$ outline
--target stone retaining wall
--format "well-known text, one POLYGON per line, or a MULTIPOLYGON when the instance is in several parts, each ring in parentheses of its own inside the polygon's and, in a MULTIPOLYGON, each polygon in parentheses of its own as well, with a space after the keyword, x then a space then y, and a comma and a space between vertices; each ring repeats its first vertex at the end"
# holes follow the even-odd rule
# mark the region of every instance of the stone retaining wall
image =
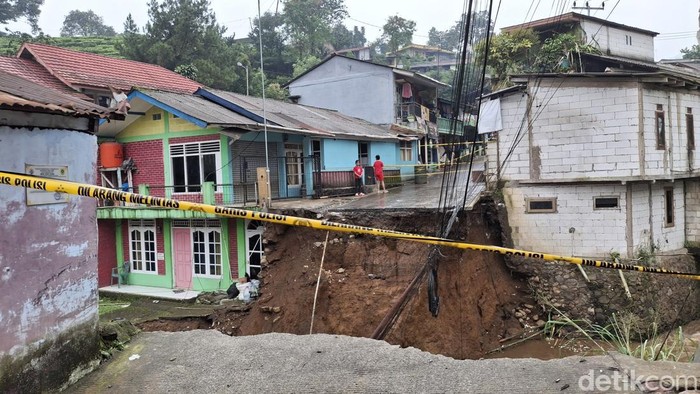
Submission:
MULTIPOLYGON (((623 271, 631 296, 627 296, 624 286, 617 270, 588 267, 583 267, 590 281, 588 283, 577 267, 569 263, 551 262, 507 256, 506 265, 513 271, 526 276, 527 280, 539 303, 546 307, 550 305, 573 319, 585 318, 600 324, 607 324, 613 313, 632 313, 648 322, 657 321, 662 329, 700 318, 700 282, 661 274, 654 274, 630 271, 623 271)), ((673 270, 688 272, 697 272, 694 258, 687 254, 672 256, 656 256, 657 266, 673 270)))

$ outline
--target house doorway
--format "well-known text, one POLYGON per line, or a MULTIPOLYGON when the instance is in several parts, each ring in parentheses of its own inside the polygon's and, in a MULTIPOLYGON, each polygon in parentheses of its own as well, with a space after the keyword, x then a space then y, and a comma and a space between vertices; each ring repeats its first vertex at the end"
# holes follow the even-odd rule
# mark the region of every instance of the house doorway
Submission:
POLYGON ((369 166, 370 163, 369 158, 369 144, 366 142, 359 142, 358 145, 358 157, 362 166, 364 167, 369 166))
POLYGON ((262 268, 262 258, 264 254, 263 243, 263 235, 264 227, 262 221, 254 221, 246 220, 246 272, 250 277, 254 279, 258 277, 258 275, 262 268))
POLYGON ((301 189, 303 182, 304 167, 303 158, 303 148, 301 144, 285 143, 285 153, 287 185, 287 197, 297 197, 301 196, 301 189))
POLYGON ((192 284, 193 268, 192 261, 191 236, 189 228, 173 228, 174 269, 175 279, 175 287, 182 289, 192 289, 192 284))

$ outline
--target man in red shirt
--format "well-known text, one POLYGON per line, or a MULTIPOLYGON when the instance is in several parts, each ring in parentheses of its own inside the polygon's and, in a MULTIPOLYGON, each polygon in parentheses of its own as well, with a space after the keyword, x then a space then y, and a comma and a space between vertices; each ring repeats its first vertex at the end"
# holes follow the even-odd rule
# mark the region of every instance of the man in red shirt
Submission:
POLYGON ((360 165, 360 161, 356 159, 355 163, 355 167, 354 165, 353 171, 355 182, 355 196, 362 196, 366 195, 362 192, 362 184, 363 186, 362 178, 364 171, 363 167, 360 165))
POLYGON ((375 157, 376 161, 373 163, 374 172, 377 184, 377 192, 379 193, 383 192, 386 193, 388 192, 385 185, 384 180, 383 168, 384 166, 383 162, 380 159, 380 155, 376 155, 375 157))

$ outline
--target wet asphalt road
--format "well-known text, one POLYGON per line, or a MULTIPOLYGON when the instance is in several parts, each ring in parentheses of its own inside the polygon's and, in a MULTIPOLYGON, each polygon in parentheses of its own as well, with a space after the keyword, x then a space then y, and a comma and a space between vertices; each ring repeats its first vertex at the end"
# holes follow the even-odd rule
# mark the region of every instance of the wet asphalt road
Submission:
POLYGON ((645 376, 700 376, 699 364, 658 362, 650 363, 619 355, 587 357, 577 356, 556 360, 514 359, 458 360, 423 352, 414 348, 402 348, 371 339, 321 334, 314 335, 268 334, 246 337, 229 337, 215 330, 197 330, 182 332, 152 332, 139 334, 122 352, 118 352, 112 360, 68 389, 68 393, 343 393, 565 393, 598 392, 616 388, 615 392, 637 392, 659 384, 648 381, 645 376))

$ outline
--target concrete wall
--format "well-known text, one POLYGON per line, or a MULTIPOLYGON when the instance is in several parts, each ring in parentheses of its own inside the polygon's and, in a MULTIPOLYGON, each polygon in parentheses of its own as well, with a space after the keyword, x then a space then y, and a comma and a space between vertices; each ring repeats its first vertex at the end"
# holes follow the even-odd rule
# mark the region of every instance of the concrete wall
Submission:
POLYGON ((351 171, 354 166, 355 160, 358 160, 358 142, 350 140, 335 140, 325 139, 323 145, 323 156, 325 159, 324 170, 334 171, 341 170, 346 170, 351 171))
POLYGON ((639 32, 623 30, 619 28, 608 26, 603 26, 600 22, 589 20, 581 20, 581 26, 585 33, 585 42, 595 46, 601 50, 604 54, 654 62, 654 47, 653 36, 639 32))
POLYGON ((689 242, 700 243, 700 181, 696 179, 685 181, 685 205, 686 209, 685 212, 686 240, 689 242))
POLYGON ((683 182, 645 182, 625 185, 609 184, 547 185, 507 187, 503 190, 514 245, 518 248, 540 252, 583 257, 609 257, 612 252, 620 253, 621 257, 636 258, 642 253, 675 251, 684 247, 685 237, 685 204, 683 194, 683 182), (527 201, 532 198, 556 198, 556 212, 527 213, 527 201), (672 188, 674 197, 674 225, 665 225, 665 188, 672 188), (594 208, 594 197, 619 197, 619 208, 594 208))
POLYGON ((394 78, 391 68, 361 62, 343 57, 338 56, 331 59, 289 85, 290 95, 300 95, 299 103, 322 108, 333 109, 347 115, 363 119, 376 124, 389 124, 394 122, 394 78))
MULTIPOLYGON (((97 280, 97 245, 96 200, 70 195, 68 203, 28 206, 24 188, 0 185, 0 214, 3 230, 0 239, 0 288, 3 294, 0 298, 0 391, 42 392, 57 388, 66 381, 75 368, 92 366, 98 356, 98 340, 96 329, 98 315, 97 280)), ((90 184, 94 184, 97 146, 95 137, 89 134, 66 130, 14 128, 0 127, 0 138, 3 152, 0 156, 0 169, 16 172, 25 173, 25 164, 67 166, 69 180, 90 184)))
POLYGON ((504 188, 503 193, 506 204, 513 242, 516 247, 539 252, 586 257, 606 256, 615 251, 626 255, 627 247, 625 228, 623 225, 626 221, 626 187, 622 185, 589 185, 526 186, 514 188, 504 188), (556 198, 556 212, 548 213, 530 213, 526 212, 528 198, 556 198), (620 208, 594 209, 594 196, 619 196, 620 208))
POLYGON ((392 141, 393 142, 370 142, 370 164, 375 162, 375 155, 380 155, 382 161, 386 169, 393 168, 391 167, 398 164, 398 152, 397 143, 392 141))
MULTIPOLYGON (((528 96, 513 94, 502 99, 503 130, 498 133, 498 160, 502 168, 501 175, 503 180, 569 180, 576 181, 608 179, 621 180, 648 176, 673 178, 695 170, 700 164, 693 150, 688 150, 686 116, 689 107, 693 112, 694 129, 699 130, 697 117, 700 112, 700 94, 688 91, 673 91, 653 89, 628 82, 605 83, 601 82, 552 81, 544 80, 538 89, 529 90, 532 103, 531 111, 527 114, 528 96), (656 131, 656 106, 661 104, 665 114, 666 148, 657 150, 656 131)), ((499 167, 490 163, 491 168, 499 167)))

